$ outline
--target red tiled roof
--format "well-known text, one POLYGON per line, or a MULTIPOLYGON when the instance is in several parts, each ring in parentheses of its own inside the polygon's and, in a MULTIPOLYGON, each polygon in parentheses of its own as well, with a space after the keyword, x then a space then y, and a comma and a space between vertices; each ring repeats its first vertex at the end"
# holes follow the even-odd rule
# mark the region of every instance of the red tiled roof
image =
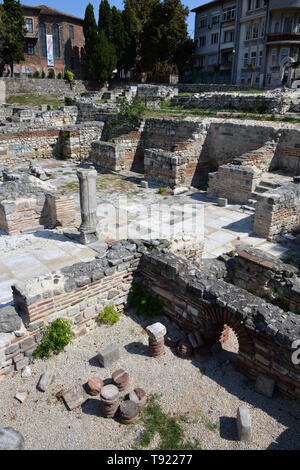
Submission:
POLYGON ((50 15, 60 15, 83 21, 83 19, 64 12, 54 9, 42 4, 34 6, 32 6, 23 4, 21 5, 25 8, 34 9, 36 9, 40 11, 40 13, 50 15))

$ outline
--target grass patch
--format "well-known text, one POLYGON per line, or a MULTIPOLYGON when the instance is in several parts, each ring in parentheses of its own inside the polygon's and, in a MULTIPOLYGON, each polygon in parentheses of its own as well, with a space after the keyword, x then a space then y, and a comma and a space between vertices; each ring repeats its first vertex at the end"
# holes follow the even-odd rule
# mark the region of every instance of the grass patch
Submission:
POLYGON ((58 95, 54 94, 41 95, 33 94, 25 94, 23 95, 10 95, 6 100, 6 104, 15 104, 24 105, 39 106, 44 104, 52 107, 57 108, 64 105, 64 100, 58 99, 58 95))
POLYGON ((152 294, 148 291, 141 285, 136 283, 133 283, 130 290, 129 305, 131 307, 137 307, 137 314, 145 317, 151 319, 158 315, 162 314, 162 309, 163 303, 159 300, 152 296, 152 294))
POLYGON ((111 326, 118 322, 120 319, 121 315, 115 310, 114 306, 106 306, 103 311, 99 313, 98 318, 102 322, 111 326))
POLYGON ((201 448, 199 441, 192 442, 188 441, 185 441, 184 431, 180 423, 186 421, 186 416, 170 416, 163 411, 159 402, 159 394, 154 394, 149 397, 147 406, 141 411, 141 420, 145 427, 145 430, 142 435, 140 443, 141 447, 148 447, 151 443, 155 435, 158 433, 160 438, 157 450, 200 450, 201 448))
POLYGON ((169 188, 164 188, 162 187, 157 190, 157 194, 163 195, 172 194, 172 190, 169 188))
POLYGON ((71 330, 72 323, 71 321, 63 318, 58 318, 45 328, 45 333, 43 339, 41 343, 36 349, 33 354, 35 358, 51 357, 52 354, 59 354, 68 344, 72 342, 75 337, 75 333, 71 330))

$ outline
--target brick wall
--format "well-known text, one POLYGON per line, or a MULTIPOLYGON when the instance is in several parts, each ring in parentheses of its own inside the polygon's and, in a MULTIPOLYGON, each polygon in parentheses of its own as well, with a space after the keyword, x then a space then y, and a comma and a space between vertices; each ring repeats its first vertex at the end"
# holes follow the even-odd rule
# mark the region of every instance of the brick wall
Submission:
POLYGON ((274 239, 283 233, 288 233, 300 226, 300 185, 296 183, 289 183, 283 185, 278 188, 262 194, 258 196, 258 200, 255 207, 254 231, 258 235, 270 240, 274 239))

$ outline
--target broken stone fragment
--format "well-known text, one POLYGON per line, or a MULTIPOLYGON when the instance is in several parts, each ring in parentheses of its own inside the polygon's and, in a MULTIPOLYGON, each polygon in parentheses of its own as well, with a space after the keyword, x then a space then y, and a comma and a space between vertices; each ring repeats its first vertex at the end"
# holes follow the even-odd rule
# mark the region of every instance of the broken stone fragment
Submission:
POLYGON ((15 308, 9 305, 9 306, 2 307, 0 310, 0 333, 10 333, 16 330, 19 330, 21 326, 22 322, 15 309, 15 308))
POLYGON ((30 366, 25 366, 21 371, 21 377, 24 378, 30 378, 31 376, 31 370, 30 366))
POLYGON ((23 450, 25 445, 24 437, 22 435, 19 431, 17 431, 10 427, 7 427, 0 429, 0 450, 23 450))
POLYGON ((29 393, 27 392, 29 391, 21 391, 16 393, 15 398, 21 403, 23 403, 27 398, 29 393))
POLYGON ((38 389, 41 391, 45 392, 48 387, 54 382, 55 376, 53 372, 49 370, 46 370, 41 376, 38 385, 38 389))
POLYGON ((250 442, 251 438, 251 419, 250 412, 248 408, 244 406, 240 406, 237 411, 237 416, 236 420, 237 426, 238 437, 240 441, 245 441, 250 442))

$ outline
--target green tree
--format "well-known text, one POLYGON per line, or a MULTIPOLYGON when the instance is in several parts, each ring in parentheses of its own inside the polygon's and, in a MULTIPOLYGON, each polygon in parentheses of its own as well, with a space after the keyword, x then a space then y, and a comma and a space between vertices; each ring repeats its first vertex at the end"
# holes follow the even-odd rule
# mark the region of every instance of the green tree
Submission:
POLYGON ((83 30, 85 41, 85 50, 86 66, 88 77, 92 78, 94 67, 94 60, 93 58, 95 53, 95 49, 98 38, 98 34, 97 25, 95 20, 94 9, 90 2, 86 7, 84 20, 83 25, 83 30))
POLYGON ((115 48, 117 60, 117 66, 119 75, 120 77, 120 72, 122 68, 123 64, 124 53, 125 35, 123 20, 121 11, 115 7, 112 7, 111 14, 112 12, 112 42, 115 48))
POLYGON ((98 30, 100 33, 101 29, 103 29, 105 33, 107 39, 110 41, 112 40, 112 14, 110 6, 108 0, 101 0, 99 8, 98 30))
POLYGON ((135 65, 136 61, 137 48, 136 37, 137 31, 136 27, 136 23, 133 11, 130 5, 129 0, 125 0, 124 7, 122 14, 123 21, 124 27, 124 45, 123 64, 126 71, 129 70, 135 65))
POLYGON ((176 48, 175 53, 174 59, 177 66, 180 78, 184 78, 183 76, 184 72, 192 69, 193 58, 193 54, 195 51, 195 47, 196 47, 195 43, 191 38, 187 38, 186 40, 179 42, 176 48))
POLYGON ((183 6, 180 0, 153 0, 150 9, 148 18, 143 27, 143 31, 141 35, 141 60, 144 70, 148 71, 153 69, 157 69, 157 65, 169 66, 175 63, 176 51, 180 44, 188 39, 187 26, 186 19, 190 10, 183 6))
POLYGON ((22 7, 19 0, 3 0, 3 3, 0 7, 0 71, 2 76, 5 65, 9 65, 11 74, 13 77, 14 69, 14 63, 18 63, 22 60, 24 60, 25 36, 26 35, 25 20, 22 7))

